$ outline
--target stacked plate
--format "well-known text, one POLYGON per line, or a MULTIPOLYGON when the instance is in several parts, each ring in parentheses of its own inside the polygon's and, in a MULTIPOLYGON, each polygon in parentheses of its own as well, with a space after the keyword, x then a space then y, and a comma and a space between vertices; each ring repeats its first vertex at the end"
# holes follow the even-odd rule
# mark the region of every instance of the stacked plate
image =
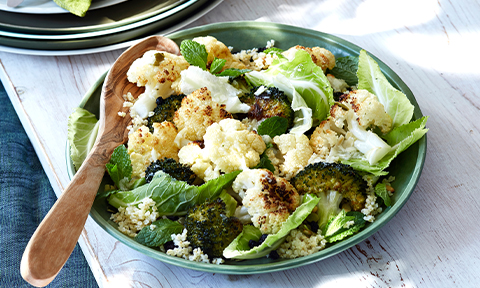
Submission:
POLYGON ((24 0, 22 4, 14 8, 8 7, 4 0, 0 4, 0 51, 39 55, 68 55, 101 52, 130 46, 135 40, 150 34, 165 34, 170 33, 195 20, 214 8, 222 0, 93 0, 90 8, 85 17, 78 17, 59 7, 51 0, 24 0))

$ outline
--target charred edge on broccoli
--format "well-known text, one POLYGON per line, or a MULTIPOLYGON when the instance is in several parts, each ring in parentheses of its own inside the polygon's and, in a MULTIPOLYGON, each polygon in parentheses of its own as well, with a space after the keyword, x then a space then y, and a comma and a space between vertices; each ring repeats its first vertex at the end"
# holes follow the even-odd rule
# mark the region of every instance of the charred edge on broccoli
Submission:
POLYGON ((243 225, 236 217, 227 217, 225 204, 220 198, 212 201, 207 201, 199 205, 193 206, 188 212, 184 224, 187 231, 187 239, 193 248, 199 248, 210 257, 222 257, 224 249, 242 232, 243 225))
POLYGON ((355 211, 359 211, 364 208, 366 197, 366 183, 361 176, 353 168, 348 165, 337 163, 329 163, 319 162, 308 165, 295 176, 291 181, 291 182, 300 194, 310 193, 317 194, 328 191, 334 190, 342 194, 343 198, 342 203, 346 203, 350 205, 351 209, 355 211))
POLYGON ((154 174, 160 170, 168 174, 174 178, 180 181, 184 181, 189 184, 193 184, 193 183, 196 178, 196 174, 191 170, 189 166, 177 162, 171 158, 165 158, 154 161, 147 168, 145 172, 145 179, 148 184, 153 178, 154 174))
POLYGON ((259 88, 259 86, 255 86, 249 91, 251 92, 240 97, 240 100, 251 107, 251 108, 247 114, 248 119, 254 119, 258 121, 264 119, 276 116, 282 117, 288 119, 289 127, 293 127, 294 112, 291 106, 291 102, 284 92, 275 87, 265 87, 264 91, 258 95, 255 94, 259 88))
POLYGON ((157 107, 153 111, 154 115, 147 118, 147 122, 148 122, 147 126, 149 127, 151 133, 155 132, 153 128, 153 123, 161 123, 167 121, 173 122, 173 118, 176 110, 180 109, 182 99, 185 97, 185 94, 179 94, 177 95, 173 95, 165 99, 161 97, 157 98, 156 101, 157 107))

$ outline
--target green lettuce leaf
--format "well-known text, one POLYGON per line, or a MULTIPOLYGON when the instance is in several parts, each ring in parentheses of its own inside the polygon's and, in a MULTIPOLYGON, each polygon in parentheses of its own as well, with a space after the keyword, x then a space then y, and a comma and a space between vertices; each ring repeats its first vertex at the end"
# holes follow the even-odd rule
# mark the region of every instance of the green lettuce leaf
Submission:
POLYGON ((323 236, 327 242, 331 243, 342 240, 347 237, 352 235, 356 233, 365 226, 366 222, 363 218, 364 214, 360 212, 351 211, 347 213, 344 209, 338 215, 331 219, 325 227, 323 231, 323 236), (347 227, 346 224, 352 220, 354 224, 347 227))
POLYGON ((224 190, 220 193, 219 197, 225 204, 226 208, 226 212, 225 213, 227 217, 230 217, 234 215, 236 208, 238 204, 237 200, 232 196, 225 190, 224 190))
POLYGON ((172 240, 171 235, 174 234, 179 234, 183 232, 184 226, 177 221, 173 221, 169 219, 161 219, 152 223, 156 227, 153 229, 150 228, 150 225, 143 228, 137 235, 134 239, 139 243, 149 247, 158 247, 172 240))
POLYGON ((67 126, 68 128, 67 137, 70 144, 70 153, 71 159, 77 171, 91 150, 95 142, 98 131, 99 123, 94 114, 82 108, 76 108, 69 116, 67 126))
POLYGON ((373 58, 369 56, 365 50, 360 50, 359 61, 357 74, 358 80, 358 89, 364 89, 376 95, 380 103, 384 105, 386 111, 391 117, 393 122, 391 127, 394 128, 409 123, 412 118, 414 107, 410 102, 404 93, 396 89, 390 84, 385 76, 381 71, 378 64, 373 58))
POLYGON ((254 71, 245 74, 246 79, 255 86, 263 85, 276 87, 285 92, 292 102, 292 109, 301 113, 301 115, 296 114, 294 127, 301 125, 302 130, 294 130, 298 133, 303 133, 311 128, 312 122, 305 118, 312 117, 318 121, 321 121, 327 118, 330 107, 334 102, 333 95, 333 91, 328 80, 320 67, 313 62, 309 53, 303 50, 297 50, 293 59, 279 58, 274 60, 271 66, 266 70, 260 72, 254 71))
POLYGON ((208 181, 201 186, 190 185, 183 181, 179 181, 162 171, 157 171, 151 182, 129 191, 120 191, 110 194, 107 199, 109 204, 116 208, 123 207, 130 205, 137 205, 143 202, 143 199, 150 198, 155 201, 159 216, 167 215, 185 215, 188 209, 197 204, 205 202, 206 199, 213 199, 217 198, 225 187, 229 186, 240 172, 238 171, 222 175, 215 179, 208 181))
POLYGON ((225 258, 242 259, 252 259, 264 257, 281 245, 290 231, 298 227, 307 217, 312 211, 320 199, 314 195, 309 194, 305 194, 303 202, 287 219, 277 233, 269 235, 262 244, 251 249, 249 248, 248 243, 249 240, 253 240, 258 241, 262 233, 256 228, 246 224, 241 234, 235 238, 225 250, 223 254, 225 258))

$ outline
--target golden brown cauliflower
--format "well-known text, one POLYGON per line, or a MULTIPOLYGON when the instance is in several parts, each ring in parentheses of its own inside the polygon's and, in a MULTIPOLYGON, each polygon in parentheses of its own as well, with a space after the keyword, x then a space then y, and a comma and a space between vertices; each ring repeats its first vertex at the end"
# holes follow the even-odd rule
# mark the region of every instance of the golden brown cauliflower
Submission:
POLYGON ((242 198, 243 207, 246 207, 248 212, 252 217, 252 221, 255 227, 259 228, 262 234, 274 234, 278 232, 282 225, 301 203, 301 198, 296 190, 286 179, 276 176, 268 170, 264 169, 249 169, 240 173, 236 178, 232 185, 233 190, 242 198))
POLYGON ((232 118, 231 114, 225 110, 225 105, 221 105, 213 101, 209 90, 205 87, 195 91, 187 96, 183 98, 181 106, 175 113, 173 121, 178 129, 178 134, 175 143, 180 147, 185 146, 188 142, 202 140, 207 128, 214 123, 216 123, 223 119, 232 118))
POLYGON ((192 39, 192 40, 201 44, 205 45, 208 54, 207 61, 208 62, 207 67, 213 62, 214 58, 225 59, 226 61, 225 65, 222 69, 235 68, 240 69, 244 69, 247 67, 243 63, 235 59, 232 56, 230 49, 223 43, 219 41, 215 38, 211 36, 207 36, 203 37, 199 37, 192 39))
POLYGON ((310 144, 312 147, 315 154, 327 156, 332 148, 339 142, 339 137, 344 136, 334 131, 338 130, 334 124, 331 118, 323 121, 317 126, 310 139, 310 144))
POLYGON ((147 126, 142 126, 135 132, 129 135, 128 146, 128 151, 132 164, 133 171, 132 174, 132 178, 140 178, 145 176, 145 171, 149 164, 157 159, 161 159, 165 157, 174 159, 178 161, 178 147, 173 143, 177 134, 177 131, 173 123, 166 121, 159 123, 153 123, 154 131, 152 134, 147 126))
POLYGON ((133 83, 137 83, 137 86, 145 86, 148 84, 155 86, 158 84, 163 84, 168 82, 172 83, 180 76, 180 72, 189 66, 188 62, 182 56, 178 56, 167 52, 153 50, 149 50, 141 57, 133 62, 127 73, 128 80, 133 83))
MULTIPOLYGON (((310 143, 315 153, 308 162, 312 163, 320 161, 327 162, 336 162, 340 159, 362 158, 363 155, 357 143, 358 138, 354 134, 355 132, 365 134, 369 128, 377 127, 384 133, 390 131, 392 126, 392 119, 385 111, 384 106, 378 101, 376 96, 365 90, 355 90, 341 96, 339 100, 340 104, 333 105, 330 109, 330 116, 317 127, 310 138, 310 143), (355 122, 359 129, 352 127, 355 122)), ((390 147, 386 144, 377 146, 376 150, 388 151, 390 147)), ((382 155, 378 151, 376 155, 382 155)), ((371 159, 375 158, 367 158, 374 163, 371 159)), ((382 143, 378 141, 374 143, 382 143)))
POLYGON ((260 156, 266 148, 264 141, 256 132, 249 131, 245 125, 239 121, 234 119, 226 119, 214 124, 207 128, 203 143, 196 142, 192 142, 180 149, 179 154, 180 163, 190 165, 195 174, 206 181, 212 179, 217 178, 221 172, 228 173, 238 170, 247 169, 256 166, 260 161, 260 156))
POLYGON ((313 154, 313 150, 309 143, 309 140, 307 136, 303 134, 282 134, 273 138, 273 141, 277 146, 284 160, 278 167, 280 171, 280 175, 288 180, 294 176, 295 176, 297 172, 304 168, 308 163, 308 161, 313 154))
POLYGON ((282 54, 289 59, 292 58, 297 50, 304 50, 310 54, 313 62, 318 66, 321 67, 324 72, 328 69, 333 69, 335 66, 335 56, 328 50, 323 48, 317 47, 313 47, 311 48, 297 45, 283 52, 282 54))
POLYGON ((135 60, 132 64, 127 72, 128 81, 135 83, 140 87, 145 86, 145 92, 139 95, 132 109, 142 118, 146 118, 150 112, 157 106, 155 101, 157 97, 167 98, 175 91, 175 87, 172 87, 172 83, 180 80, 180 72, 190 66, 183 57, 166 52, 151 50, 146 52, 142 57, 135 60))
POLYGON ((392 119, 386 112, 383 104, 379 102, 376 96, 366 90, 354 90, 347 94, 340 96, 339 102, 340 102, 346 105, 354 111, 357 117, 357 120, 360 126, 365 129, 370 128, 374 126, 379 127, 382 133, 386 133, 390 131, 392 126, 392 119))

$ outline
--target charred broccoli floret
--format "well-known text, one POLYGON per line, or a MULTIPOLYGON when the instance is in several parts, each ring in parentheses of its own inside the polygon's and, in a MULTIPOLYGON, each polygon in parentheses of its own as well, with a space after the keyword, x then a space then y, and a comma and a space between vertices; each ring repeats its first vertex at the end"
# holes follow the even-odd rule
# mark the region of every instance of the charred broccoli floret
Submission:
POLYGON ((179 94, 177 95, 173 95, 165 99, 161 97, 157 98, 156 101, 157 107, 153 110, 154 114, 153 116, 147 118, 148 123, 147 125, 153 134, 153 123, 157 122, 161 123, 165 121, 173 122, 173 118, 176 110, 181 106, 181 102, 185 95, 186 94, 179 94))
POLYGON ((322 227, 332 217, 337 215, 344 207, 350 207, 345 210, 361 211, 365 207, 366 195, 366 190, 367 186, 361 175, 348 165, 337 163, 329 163, 319 162, 308 165, 290 181, 300 194, 310 193, 315 194, 321 198, 318 207, 317 213, 319 226, 322 227))
POLYGON ((222 257, 223 251, 243 230, 243 225, 236 217, 227 217, 225 203, 219 198, 212 201, 207 201, 202 204, 197 205, 193 207, 188 211, 184 224, 187 231, 187 239, 193 248, 199 247, 202 251, 210 257, 222 257))
POLYGON ((344 202, 348 202, 350 205, 352 210, 359 211, 364 208, 366 196, 366 184, 361 175, 356 172, 351 166, 339 163, 331 163, 317 162, 307 166, 302 170, 292 179, 292 183, 300 194, 310 193, 313 194, 325 193, 333 190, 342 194, 344 202))
POLYGON ((145 172, 145 179, 147 183, 151 182, 155 173, 160 170, 168 174, 177 180, 184 181, 191 185, 196 178, 196 174, 192 171, 188 165, 181 164, 177 162, 171 158, 165 158, 154 161, 147 168, 145 172))
POLYGON ((249 93, 240 97, 240 100, 244 103, 250 105, 251 108, 246 116, 250 119, 254 119, 258 121, 275 116, 286 118, 288 121, 289 127, 293 127, 294 113, 291 107, 291 102, 284 92, 275 87, 256 86, 251 89, 249 93))

